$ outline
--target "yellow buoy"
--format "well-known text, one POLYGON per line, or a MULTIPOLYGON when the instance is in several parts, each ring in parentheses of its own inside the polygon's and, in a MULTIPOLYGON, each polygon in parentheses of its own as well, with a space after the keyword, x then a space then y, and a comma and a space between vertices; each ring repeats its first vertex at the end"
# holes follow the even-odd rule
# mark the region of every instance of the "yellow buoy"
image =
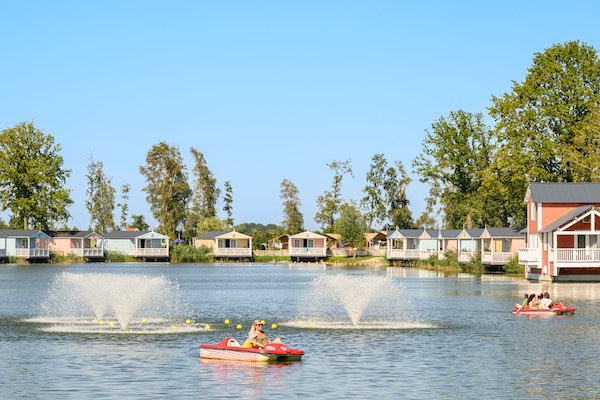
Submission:
POLYGON ((205 327, 205 330, 210 330, 211 329, 210 325, 206 324, 208 325, 205 325, 204 329, 205 327))
POLYGON ((112 321, 109 321, 108 324, 108 325, 112 327, 116 324, 112 321))
POLYGON ((241 324, 237 324, 236 328, 238 329, 242 329, 242 325, 241 324))
POLYGON ((225 325, 229 325, 230 324, 230 320, 228 319, 227 318, 224 322, 225 325))
POLYGON ((190 319, 186 319, 185 323, 186 321, 186 324, 191 324, 191 320, 190 319))
POLYGON ((143 323, 148 323, 148 319, 146 318, 144 318, 140 321, 143 323))
POLYGON ((273 323, 271 326, 271 329, 277 329, 278 325, 277 327, 277 324, 273 323))
POLYGON ((314 325, 315 324, 311 323, 310 322, 309 327, 314 327, 314 325))
POLYGON ((301 321, 300 319, 298 322, 299 325, 302 325, 303 323, 302 319, 301 321))
POLYGON ((261 320, 260 323, 264 325, 266 323, 265 320, 261 320))
POLYGON ((99 323, 99 325, 103 325, 106 323, 102 320, 100 320, 99 323))
POLYGON ((170 328, 173 330, 176 330, 177 328, 178 327, 174 325, 170 328))

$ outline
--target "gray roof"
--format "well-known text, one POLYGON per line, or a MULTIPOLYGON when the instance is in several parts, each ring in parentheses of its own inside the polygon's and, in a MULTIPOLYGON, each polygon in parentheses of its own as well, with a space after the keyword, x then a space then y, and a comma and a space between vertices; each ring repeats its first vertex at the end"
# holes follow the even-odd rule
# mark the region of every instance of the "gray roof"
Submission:
POLYGON ((39 232, 41 231, 37 230, 29 230, 9 229, 3 229, 1 230, 6 236, 21 237, 30 237, 39 232))
POLYGON ((65 230, 49 230, 47 231, 43 231, 47 234, 52 237, 56 237, 79 238, 84 238, 90 235, 91 234, 95 234, 101 237, 103 236, 99 234, 92 231, 85 231, 69 230, 71 231, 65 230))
POLYGON ((500 228, 487 228, 487 230, 492 237, 502 237, 506 238, 511 237, 522 237, 526 231, 524 233, 522 229, 514 228, 510 228, 502 227, 500 228))
POLYGON ((231 232, 232 231, 213 231, 209 232, 196 236, 197 239, 214 239, 218 237, 231 232))
POLYGON ((526 203, 531 195, 535 203, 584 203, 589 204, 600 203, 600 182, 573 183, 567 182, 561 183, 530 183, 525 198, 526 203))
POLYGON ((541 229, 540 232, 551 232, 580 215, 584 213, 594 207, 590 205, 584 205, 576 208, 570 212, 559 218, 541 229))
POLYGON ((148 230, 144 230, 142 231, 115 231, 107 233, 103 236, 108 239, 111 238, 117 239, 120 238, 135 238, 146 234, 151 232, 153 232, 148 230))

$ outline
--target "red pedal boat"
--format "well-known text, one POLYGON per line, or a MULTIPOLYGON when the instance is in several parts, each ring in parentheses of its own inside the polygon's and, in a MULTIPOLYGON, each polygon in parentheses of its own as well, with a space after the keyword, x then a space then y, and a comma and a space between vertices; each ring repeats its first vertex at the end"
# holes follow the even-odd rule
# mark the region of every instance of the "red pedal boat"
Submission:
POLYGON ((226 338, 217 344, 200 344, 200 358, 210 359, 242 361, 263 362, 276 362, 299 361, 304 354, 303 350, 289 348, 285 345, 281 343, 270 343, 259 349, 242 347, 234 338, 226 338))
POLYGON ((513 309, 513 314, 524 315, 560 315, 573 314, 576 309, 575 307, 567 307, 561 304, 552 306, 550 309, 531 309, 526 307, 517 312, 517 308, 513 309))

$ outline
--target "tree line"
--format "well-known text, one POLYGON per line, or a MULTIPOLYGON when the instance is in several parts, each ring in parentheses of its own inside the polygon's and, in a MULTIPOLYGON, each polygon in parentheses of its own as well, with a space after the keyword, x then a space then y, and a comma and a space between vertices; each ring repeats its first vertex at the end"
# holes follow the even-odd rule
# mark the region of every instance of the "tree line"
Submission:
MULTIPOLYGON (((373 155, 361 199, 344 199, 342 189, 345 179, 354 178, 351 160, 333 161, 327 165, 332 174, 331 185, 316 199, 317 211, 314 219, 323 231, 341 234, 344 242, 361 244, 364 231, 394 227, 459 229, 465 227, 503 226, 524 227, 526 222, 526 212, 523 201, 528 182, 591 182, 600 179, 600 61, 594 48, 578 40, 552 46, 541 53, 536 53, 522 83, 513 81, 512 90, 498 97, 492 96, 487 112, 494 124, 486 124, 483 113, 457 110, 434 121, 422 140, 422 151, 411 163, 413 173, 430 186, 425 211, 414 219, 405 193, 411 181, 401 160, 389 162, 382 153, 373 155)), ((147 182, 143 189, 153 217, 159 222, 158 231, 173 238, 180 236, 187 240, 203 232, 236 228, 241 232, 269 239, 280 234, 295 234, 305 229, 299 190, 291 180, 285 179, 279 184, 283 218, 280 225, 244 224, 234 226, 233 191, 230 181, 226 181, 221 190, 202 152, 192 147, 193 164, 190 181, 180 150, 161 141, 148 151, 145 162, 138 170, 147 182), (217 217, 219 198, 224 203, 225 220, 217 217)), ((43 133, 30 122, 23 122, 0 133, 0 209, 11 212, 8 227, 47 229, 69 219, 70 191, 65 185, 71 171, 64 168, 60 147, 51 135, 43 133)), ((90 159, 87 171, 86 206, 90 216, 89 227, 101 233, 130 226, 148 229, 143 215, 128 215, 129 184, 121 185, 119 201, 110 178, 104 174, 102 162, 90 159), (115 208, 120 210, 120 220, 115 222, 115 208)))

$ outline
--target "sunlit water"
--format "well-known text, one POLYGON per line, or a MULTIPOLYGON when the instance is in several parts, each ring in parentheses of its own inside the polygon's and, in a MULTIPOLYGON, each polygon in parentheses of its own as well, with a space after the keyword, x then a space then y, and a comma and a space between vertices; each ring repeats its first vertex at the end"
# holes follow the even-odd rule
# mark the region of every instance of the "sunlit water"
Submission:
POLYGON ((452 275, 405 268, 348 268, 317 265, 203 264, 97 264, 65 266, 0 266, 0 398, 102 398, 111 399, 134 398, 426 398, 464 399, 515 398, 525 399, 600 398, 600 362, 600 284, 534 284, 497 275, 452 275), (242 341, 253 319, 266 319, 266 333, 306 352, 303 361, 286 364, 258 364, 200 361, 198 347, 199 343, 215 343, 228 335, 242 341), (524 294, 545 289, 566 304, 577 307, 576 315, 565 317, 529 317, 512 315, 510 309, 524 294), (93 308, 86 296, 104 286, 104 293, 93 308), (82 290, 75 287, 94 280, 97 284, 82 290))

